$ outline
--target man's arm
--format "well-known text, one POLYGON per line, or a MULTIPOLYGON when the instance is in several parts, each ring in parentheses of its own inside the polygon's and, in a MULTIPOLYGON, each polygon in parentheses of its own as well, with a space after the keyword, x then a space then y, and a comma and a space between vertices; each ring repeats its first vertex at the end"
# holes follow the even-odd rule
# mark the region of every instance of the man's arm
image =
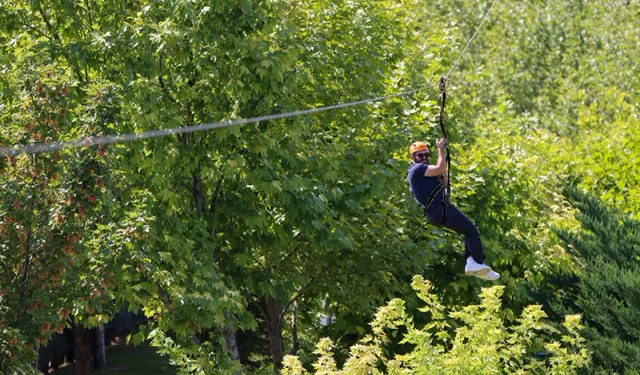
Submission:
POLYGON ((438 151, 438 157, 436 165, 429 165, 425 172, 424 177, 435 177, 440 176, 446 173, 446 165, 444 153, 444 144, 441 148, 439 144, 438 151))

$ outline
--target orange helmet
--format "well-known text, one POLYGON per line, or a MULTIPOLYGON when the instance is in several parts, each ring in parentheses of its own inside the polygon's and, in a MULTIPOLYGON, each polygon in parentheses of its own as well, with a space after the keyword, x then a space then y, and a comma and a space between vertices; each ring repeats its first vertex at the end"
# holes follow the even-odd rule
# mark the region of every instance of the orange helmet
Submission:
POLYGON ((410 147, 410 153, 411 155, 416 152, 421 151, 427 151, 428 149, 427 145, 423 142, 417 141, 419 142, 414 142, 410 147))

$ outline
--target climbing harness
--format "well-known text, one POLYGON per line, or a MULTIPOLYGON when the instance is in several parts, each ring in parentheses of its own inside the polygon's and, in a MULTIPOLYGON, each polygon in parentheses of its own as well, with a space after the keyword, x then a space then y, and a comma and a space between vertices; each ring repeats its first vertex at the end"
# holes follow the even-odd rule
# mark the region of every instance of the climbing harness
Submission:
MULTIPOLYGON (((444 124, 444 115, 446 100, 446 78, 442 76, 439 82, 439 86, 441 94, 440 113, 439 119, 442 135, 442 137, 446 140, 445 147, 446 148, 447 180, 446 186, 443 187, 444 191, 442 202, 442 224, 444 224, 446 220, 447 216, 447 209, 450 204, 449 197, 450 197, 451 187, 450 173, 451 161, 449 143, 447 138, 446 131, 444 124)), ((435 190, 439 191, 442 189, 437 189, 435 190)))
POLYGON ((445 189, 444 185, 443 184, 439 184, 432 192, 429 196, 426 201, 422 203, 423 208, 426 210, 433 202, 438 194, 445 189))

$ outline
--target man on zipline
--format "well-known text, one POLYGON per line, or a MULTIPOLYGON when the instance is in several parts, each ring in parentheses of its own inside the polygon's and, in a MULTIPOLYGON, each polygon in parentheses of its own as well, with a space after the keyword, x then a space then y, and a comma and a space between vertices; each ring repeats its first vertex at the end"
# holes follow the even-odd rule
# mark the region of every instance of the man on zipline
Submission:
POLYGON ((408 177, 411 192, 417 202, 423 206, 424 213, 428 222, 436 226, 444 226, 460 234, 464 235, 466 264, 465 269, 465 274, 472 275, 485 280, 496 280, 500 278, 500 274, 494 271, 488 266, 484 264, 484 253, 479 233, 476 227, 463 213, 450 203, 445 193, 447 182, 447 170, 445 156, 446 139, 442 138, 437 141, 438 157, 436 166, 428 164, 430 154, 427 145, 422 142, 415 142, 410 147, 410 153, 412 164, 408 173, 408 177))

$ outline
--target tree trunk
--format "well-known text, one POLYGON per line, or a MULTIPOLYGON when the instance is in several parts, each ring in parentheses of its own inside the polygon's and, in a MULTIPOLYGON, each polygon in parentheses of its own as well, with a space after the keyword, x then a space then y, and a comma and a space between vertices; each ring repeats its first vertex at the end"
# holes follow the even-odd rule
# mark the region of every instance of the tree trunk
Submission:
POLYGON ((225 318, 227 322, 228 326, 223 330, 223 334, 226 341, 229 352, 230 357, 232 360, 239 361, 240 357, 237 339, 237 334, 232 322, 231 315, 227 312, 225 312, 225 318))
POLYGON ((76 360, 75 375, 90 375, 92 364, 92 357, 90 341, 90 330, 85 328, 83 325, 78 323, 75 329, 75 352, 76 360))
POLYGON ((267 320, 270 350, 271 352, 274 369, 274 373, 279 373, 282 367, 282 365, 284 354, 281 325, 279 321, 279 313, 274 298, 270 295, 266 300, 267 314, 267 320))
POLYGON ((299 349, 299 345, 297 327, 297 303, 295 303, 293 308, 292 315, 292 339, 293 343, 291 353, 291 355, 297 356, 298 351, 299 349))
MULTIPOLYGON (((234 360, 239 361, 240 358, 236 331, 233 326, 231 316, 228 312, 224 312, 225 318, 229 325, 223 330, 223 335, 227 343, 228 352, 231 359, 234 360)), ((202 179, 199 174, 194 174, 192 186, 191 190, 193 195, 196 213, 199 216, 203 215, 205 209, 204 190, 202 184, 202 179)), ((215 202, 220 189, 221 179, 218 183, 212 197, 209 215, 213 216, 215 208, 215 202)), ((213 233, 213 228, 210 228, 208 232, 213 233)), ((212 251, 212 253, 212 259, 216 259, 212 251)))
MULTIPOLYGON (((236 331, 233 326, 231 316, 227 311, 224 313, 228 326, 223 331, 223 335, 227 343, 228 352, 231 359, 234 360, 239 361, 240 358, 236 331)), ((201 178, 198 174, 194 174, 192 188, 191 190, 193 195, 195 205, 196 213, 199 217, 203 214, 205 209, 204 192, 201 178)), ((220 179, 212 196, 209 215, 212 217, 215 209, 215 203, 219 192, 222 179, 220 179)), ((213 234, 213 228, 209 228, 209 232, 213 234)), ((212 259, 216 259, 212 251, 212 253, 212 259)))
POLYGON ((75 333, 74 335, 75 327, 74 323, 71 328, 66 328, 63 333, 65 337, 66 346, 67 350, 65 354, 65 361, 72 364, 75 360, 75 333))
POLYGON ((100 326, 96 328, 95 353, 94 369, 107 369, 107 365, 105 345, 105 335, 104 324, 100 324, 100 326))
POLYGON ((43 347, 39 346, 37 352, 38 354, 36 360, 34 364, 34 368, 37 370, 46 374, 48 373, 48 363, 45 369, 44 367, 46 366, 40 366, 40 364, 42 353, 42 348, 43 347))
POLYGON ((202 178, 198 175, 194 175, 193 178, 192 189, 192 193, 194 200, 196 212, 198 216, 202 215, 204 211, 204 193, 202 185, 202 178))

